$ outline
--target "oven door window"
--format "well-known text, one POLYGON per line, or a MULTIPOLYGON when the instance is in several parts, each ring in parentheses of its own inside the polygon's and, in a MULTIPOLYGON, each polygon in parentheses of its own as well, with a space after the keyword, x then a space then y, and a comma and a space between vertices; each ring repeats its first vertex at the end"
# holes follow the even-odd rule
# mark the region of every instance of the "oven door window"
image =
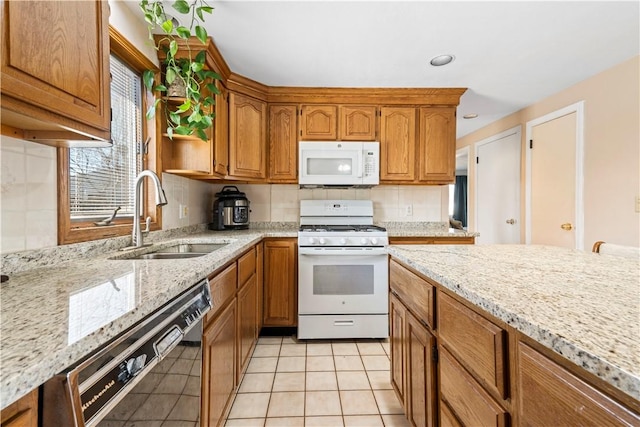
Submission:
POLYGON ((313 295, 372 295, 374 292, 374 265, 315 265, 313 268, 313 295))

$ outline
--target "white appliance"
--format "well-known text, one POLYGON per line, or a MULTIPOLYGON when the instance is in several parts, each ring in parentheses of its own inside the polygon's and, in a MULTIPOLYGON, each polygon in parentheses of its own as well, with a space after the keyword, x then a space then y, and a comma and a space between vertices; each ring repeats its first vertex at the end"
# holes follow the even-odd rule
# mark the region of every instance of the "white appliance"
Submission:
POLYGON ((304 186, 371 186, 379 184, 379 142, 333 141, 299 141, 299 185, 304 186))
POLYGON ((369 200, 301 200, 300 205, 300 230, 298 234, 298 339, 356 338, 385 338, 389 336, 388 315, 388 260, 387 256, 388 236, 385 228, 373 226, 373 203, 369 200))

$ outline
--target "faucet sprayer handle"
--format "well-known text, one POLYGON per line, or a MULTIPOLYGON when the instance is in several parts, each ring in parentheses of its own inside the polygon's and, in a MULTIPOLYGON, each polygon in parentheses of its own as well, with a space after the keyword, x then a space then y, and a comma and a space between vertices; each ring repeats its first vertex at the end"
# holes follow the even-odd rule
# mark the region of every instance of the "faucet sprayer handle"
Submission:
POLYGON ((151 230, 150 229, 151 218, 150 216, 146 218, 145 223, 146 221, 146 226, 144 230, 142 230, 142 232, 147 233, 151 230))

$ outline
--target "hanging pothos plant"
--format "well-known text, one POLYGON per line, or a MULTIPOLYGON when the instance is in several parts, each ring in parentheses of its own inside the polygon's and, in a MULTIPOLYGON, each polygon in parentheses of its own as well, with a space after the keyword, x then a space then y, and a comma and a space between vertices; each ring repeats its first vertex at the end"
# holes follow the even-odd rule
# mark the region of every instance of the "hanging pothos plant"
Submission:
POLYGON ((162 0, 140 0, 139 3, 148 26, 149 36, 157 50, 161 50, 165 55, 162 65, 165 80, 156 86, 155 75, 152 70, 146 70, 143 74, 143 81, 146 88, 160 94, 146 114, 147 118, 152 118, 159 103, 163 101, 168 137, 172 140, 174 135, 195 135, 207 142, 205 130, 211 127, 215 116, 214 107, 214 95, 219 93, 214 81, 221 78, 218 74, 205 68, 206 53, 203 49, 207 42, 208 34, 203 26, 205 14, 211 14, 213 10, 204 0, 176 0, 171 2, 174 10, 189 20, 189 26, 182 25, 173 17, 165 12, 165 7, 162 0), (184 93, 176 98, 169 88, 177 83, 184 87, 184 93), (202 45, 194 52, 190 44, 194 36, 202 45), (162 36, 154 40, 154 32, 159 28, 162 36), (180 38, 185 42, 179 44, 180 38), (173 97, 173 103, 168 101, 173 97))

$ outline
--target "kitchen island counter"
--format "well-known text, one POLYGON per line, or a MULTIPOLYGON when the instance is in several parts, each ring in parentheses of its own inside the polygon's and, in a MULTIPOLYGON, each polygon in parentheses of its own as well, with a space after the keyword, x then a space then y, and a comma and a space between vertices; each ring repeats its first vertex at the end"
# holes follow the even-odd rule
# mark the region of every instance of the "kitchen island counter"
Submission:
POLYGON ((228 243, 224 247, 201 257, 165 260, 144 260, 108 259, 124 255, 119 249, 127 245, 128 237, 5 255, 2 272, 11 278, 1 286, 0 335, 0 408, 4 408, 68 367, 78 362, 140 320, 243 253, 266 237, 295 237, 298 230, 289 228, 257 229, 223 232, 203 231, 202 227, 194 232, 158 232, 147 240, 165 246, 175 243, 228 243), (34 268, 25 268, 31 258, 34 268))
POLYGON ((637 400, 640 396, 640 262, 636 260, 552 247, 527 245, 439 245, 392 245, 389 249, 390 255, 451 291, 637 400))

